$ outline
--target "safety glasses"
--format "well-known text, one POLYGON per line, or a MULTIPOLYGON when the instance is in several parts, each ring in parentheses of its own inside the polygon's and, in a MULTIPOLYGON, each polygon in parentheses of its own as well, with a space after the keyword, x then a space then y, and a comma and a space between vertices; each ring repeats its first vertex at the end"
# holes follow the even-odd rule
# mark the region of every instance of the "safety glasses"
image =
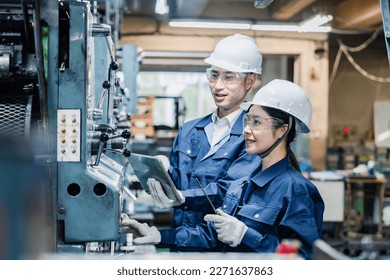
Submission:
POLYGON ((280 119, 272 117, 265 117, 247 113, 249 114, 244 114, 243 123, 243 127, 249 126, 252 130, 265 130, 273 128, 276 128, 280 126, 284 123, 284 121, 280 119))
POLYGON ((226 85, 237 84, 241 82, 244 77, 246 77, 247 73, 226 72, 219 73, 219 72, 213 69, 209 68, 207 69, 206 70, 206 75, 211 85, 212 84, 216 84, 219 78, 221 78, 222 82, 226 85))

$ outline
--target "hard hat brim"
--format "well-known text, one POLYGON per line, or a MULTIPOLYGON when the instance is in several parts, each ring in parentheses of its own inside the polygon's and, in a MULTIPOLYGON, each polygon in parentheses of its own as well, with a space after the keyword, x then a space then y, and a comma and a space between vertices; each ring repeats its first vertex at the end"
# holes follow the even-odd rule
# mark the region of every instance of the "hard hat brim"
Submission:
POLYGON ((242 68, 232 64, 216 59, 212 58, 213 57, 209 57, 204 60, 206 64, 208 64, 224 69, 228 71, 240 73, 252 73, 261 74, 261 70, 254 69, 250 69, 246 70, 242 68))
POLYGON ((246 111, 248 111, 250 107, 251 106, 255 104, 251 102, 245 102, 241 104, 240 107, 242 109, 246 111))
MULTIPOLYGON (((296 116, 293 114, 289 113, 291 115, 295 118, 296 122, 296 129, 297 133, 308 133, 310 132, 310 128, 296 116)), ((265 107, 268 107, 276 109, 281 110, 281 109, 275 106, 270 106, 265 104, 261 104, 252 102, 245 102, 240 105, 240 108, 246 111, 248 111, 251 106, 254 105, 265 107)), ((287 113, 289 112, 285 112, 287 113)))

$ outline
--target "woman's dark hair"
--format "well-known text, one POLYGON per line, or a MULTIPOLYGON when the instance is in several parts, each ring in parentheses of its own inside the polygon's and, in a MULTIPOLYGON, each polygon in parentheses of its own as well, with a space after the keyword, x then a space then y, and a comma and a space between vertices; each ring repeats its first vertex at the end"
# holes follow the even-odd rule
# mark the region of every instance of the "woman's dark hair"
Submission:
MULTIPOLYGON (((301 172, 298 161, 297 160, 293 152, 290 147, 290 143, 294 141, 296 136, 295 122, 295 118, 293 117, 292 125, 286 138, 287 140, 287 153, 289 157, 291 165, 298 171, 301 172)), ((287 113, 278 109, 273 108, 269 107, 262 107, 265 112, 271 117, 277 118, 282 120, 284 125, 285 124, 289 124, 289 120, 290 114, 287 113)), ((278 127, 282 126, 282 124, 281 123, 278 127)))

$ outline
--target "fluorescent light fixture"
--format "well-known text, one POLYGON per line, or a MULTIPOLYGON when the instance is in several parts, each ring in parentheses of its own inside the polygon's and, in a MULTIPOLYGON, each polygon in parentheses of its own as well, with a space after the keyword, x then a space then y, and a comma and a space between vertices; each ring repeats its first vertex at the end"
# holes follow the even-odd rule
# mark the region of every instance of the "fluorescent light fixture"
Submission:
POLYGON ((333 16, 329 15, 319 14, 311 18, 300 23, 299 26, 299 31, 297 32, 322 32, 326 33, 331 31, 331 27, 329 26, 322 26, 332 20, 333 20, 333 16))
POLYGON ((169 25, 172 27, 194 28, 200 28, 221 29, 244 29, 248 30, 251 28, 251 24, 247 23, 233 22, 227 22, 205 21, 184 21, 174 20, 169 22, 169 25))
POLYGON ((259 22, 255 24, 251 24, 243 21, 239 22, 208 21, 186 20, 173 20, 169 22, 169 26, 173 27, 192 28, 199 28, 222 29, 230 29, 255 30, 262 31, 285 32, 319 32, 326 33, 331 31, 331 26, 321 26, 326 23, 327 23, 334 18, 330 15, 317 15, 312 18, 301 23, 288 23, 266 22, 259 22))
POLYGON ((300 23, 299 25, 301 29, 309 29, 314 27, 318 27, 323 25, 333 20, 333 16, 329 15, 319 14, 311 18, 300 23))
POLYGON ((169 13, 169 6, 167 4, 166 0, 157 0, 156 3, 155 9, 155 13, 160 15, 164 15, 169 13))
POLYGON ((332 28, 329 26, 313 26, 315 27, 307 28, 299 28, 298 32, 306 32, 323 33, 327 33, 331 32, 332 28))
POLYGON ((334 18, 330 15, 321 15, 319 14, 305 21, 298 24, 286 24, 268 23, 256 24, 252 25, 251 30, 270 31, 293 32, 307 32, 328 33, 333 29, 329 26, 321 26, 329 22, 334 18))
POLYGON ((317 26, 302 28, 302 27, 298 25, 288 24, 253 24, 251 28, 252 30, 265 31, 286 32, 301 32, 322 33, 327 33, 331 31, 332 30, 330 26, 317 26))
POLYGON ((251 26, 252 31, 253 30, 266 31, 275 31, 294 32, 298 32, 299 30, 299 29, 298 25, 294 24, 285 24, 267 23, 263 23, 261 24, 255 24, 251 26))

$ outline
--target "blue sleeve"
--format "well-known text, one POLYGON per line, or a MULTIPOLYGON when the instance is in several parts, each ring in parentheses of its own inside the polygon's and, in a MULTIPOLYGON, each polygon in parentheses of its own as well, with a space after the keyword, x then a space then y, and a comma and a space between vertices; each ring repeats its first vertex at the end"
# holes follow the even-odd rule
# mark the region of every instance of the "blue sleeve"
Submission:
MULTIPOLYGON (((213 203, 213 204, 218 206, 221 205, 227 190, 232 182, 236 180, 244 178, 249 176, 256 167, 260 164, 261 160, 257 155, 251 155, 247 154, 245 150, 245 146, 243 146, 243 149, 235 160, 233 160, 228 169, 224 177, 218 179, 218 181, 209 183, 207 186, 204 186, 207 194, 213 203)), ((179 206, 180 208, 184 208, 189 210, 198 211, 210 212, 210 208, 209 211, 205 211, 205 205, 209 204, 206 197, 203 192, 199 187, 194 189, 188 189, 182 191, 185 198, 185 203, 179 206)))
POLYGON ((262 252, 260 253, 269 252, 274 253, 276 249, 280 242, 277 236, 269 234, 262 234, 254 229, 249 227, 243 238, 241 242, 243 244, 244 244, 255 251, 256 252, 262 252))
POLYGON ((207 249, 212 248, 216 246, 218 242, 217 235, 213 226, 212 223, 205 223, 198 224, 195 228, 191 228, 184 226, 176 227, 178 228, 164 229, 160 230, 161 237, 161 241, 158 245, 158 247, 168 247, 168 248, 177 246, 178 247, 194 247, 207 249))
POLYGON ((319 221, 316 221, 316 210, 322 213, 323 207, 322 199, 315 203, 314 203, 307 191, 298 191, 293 193, 293 199, 290 199, 287 207, 286 212, 281 221, 278 230, 278 234, 287 238, 296 239, 301 240, 302 244, 300 251, 301 255, 305 258, 310 258, 313 241, 321 238, 322 217, 319 221), (303 200, 307 203, 302 203, 303 200))

